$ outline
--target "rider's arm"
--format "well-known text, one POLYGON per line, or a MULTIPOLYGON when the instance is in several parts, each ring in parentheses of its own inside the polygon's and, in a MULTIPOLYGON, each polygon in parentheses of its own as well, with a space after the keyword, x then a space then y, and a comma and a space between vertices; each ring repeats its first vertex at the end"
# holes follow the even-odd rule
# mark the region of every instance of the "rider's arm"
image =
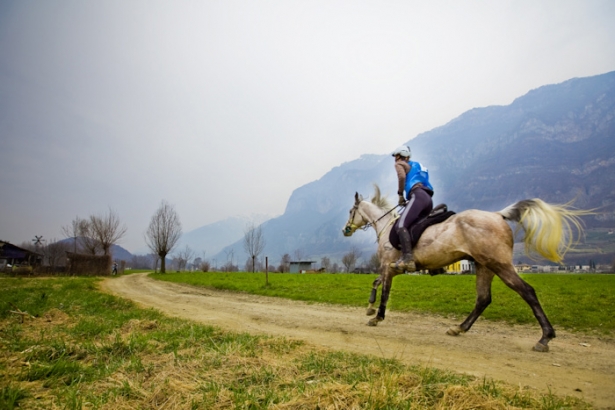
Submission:
POLYGON ((397 174, 398 180, 398 196, 404 196, 405 185, 406 181, 406 175, 410 168, 409 164, 404 161, 395 161, 395 169, 397 174))

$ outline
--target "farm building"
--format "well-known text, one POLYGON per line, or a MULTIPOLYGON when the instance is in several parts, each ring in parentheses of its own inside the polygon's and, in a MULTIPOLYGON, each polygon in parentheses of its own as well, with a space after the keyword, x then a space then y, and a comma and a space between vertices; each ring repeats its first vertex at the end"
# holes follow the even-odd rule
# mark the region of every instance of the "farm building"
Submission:
POLYGON ((528 264, 522 263, 515 265, 515 267, 516 271, 519 273, 525 272, 529 272, 532 270, 532 266, 528 264))
POLYGON ((6 268, 7 266, 26 265, 31 266, 40 264, 42 260, 42 255, 39 254, 26 249, 21 248, 5 241, 0 241, 0 268, 6 268))
POLYGON ((474 262, 466 260, 460 260, 446 267, 446 271, 449 273, 475 273, 475 269, 474 262))
POLYGON ((290 273, 304 273, 307 271, 312 269, 312 264, 316 262, 314 261, 291 261, 289 264, 290 267, 289 270, 290 273))

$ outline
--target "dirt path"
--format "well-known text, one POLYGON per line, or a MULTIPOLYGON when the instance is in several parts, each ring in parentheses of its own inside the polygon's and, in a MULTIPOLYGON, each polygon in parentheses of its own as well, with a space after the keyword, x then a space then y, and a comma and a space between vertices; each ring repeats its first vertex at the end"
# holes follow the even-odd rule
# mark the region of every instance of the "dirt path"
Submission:
POLYGON ((133 300, 142 306, 155 308, 168 315, 189 319, 234 331, 274 335, 304 340, 308 343, 335 349, 395 358, 409 364, 422 364, 504 381, 516 385, 527 386, 543 391, 551 390, 555 394, 582 397, 599 408, 615 408, 615 341, 577 335, 558 330, 558 337, 550 343, 550 353, 538 353, 530 350, 541 334, 538 326, 512 326, 490 323, 480 319, 467 334, 455 337, 445 335, 446 329, 455 323, 445 318, 390 311, 385 321, 375 328, 366 326, 365 309, 297 302, 281 299, 211 290, 152 280, 145 274, 135 274, 104 280, 103 289, 115 295, 133 300))

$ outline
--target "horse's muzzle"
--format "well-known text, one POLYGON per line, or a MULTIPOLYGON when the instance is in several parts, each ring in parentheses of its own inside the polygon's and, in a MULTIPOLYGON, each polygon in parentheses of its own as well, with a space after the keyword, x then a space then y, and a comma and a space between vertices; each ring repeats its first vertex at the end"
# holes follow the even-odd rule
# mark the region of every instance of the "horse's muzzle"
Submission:
POLYGON ((350 236, 352 235, 354 231, 351 226, 347 225, 342 231, 344 236, 350 236))

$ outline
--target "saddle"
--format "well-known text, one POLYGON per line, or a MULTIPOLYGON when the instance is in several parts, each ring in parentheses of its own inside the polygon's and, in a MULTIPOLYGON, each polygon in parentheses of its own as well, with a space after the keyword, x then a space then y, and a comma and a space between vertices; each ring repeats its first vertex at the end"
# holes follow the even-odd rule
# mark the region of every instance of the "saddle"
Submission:
MULTIPOLYGON (((429 227, 444 221, 456 213, 452 211, 448 211, 447 204, 439 204, 431 211, 429 215, 420 219, 416 222, 413 225, 410 229, 411 246, 414 248, 418 242, 423 232, 429 227)), ((389 235, 389 240, 392 246, 398 250, 401 250, 401 246, 397 232, 398 219, 394 224, 389 235)))

